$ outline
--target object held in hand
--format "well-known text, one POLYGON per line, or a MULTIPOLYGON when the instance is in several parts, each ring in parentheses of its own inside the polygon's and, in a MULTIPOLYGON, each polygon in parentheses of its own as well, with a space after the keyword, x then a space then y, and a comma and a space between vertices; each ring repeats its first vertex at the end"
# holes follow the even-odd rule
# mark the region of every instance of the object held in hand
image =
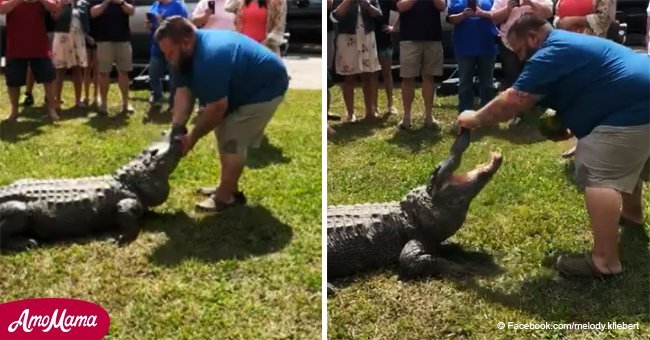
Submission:
POLYGON ((474 11, 478 10, 477 9, 477 0, 468 0, 468 7, 474 11))
POLYGON ((543 136, 549 139, 554 140, 563 140, 568 138, 567 128, 563 125, 553 110, 547 110, 547 112, 542 115, 539 120, 538 129, 543 136))
POLYGON ((213 0, 209 1, 208 2, 208 7, 214 14, 215 8, 215 1, 213 0))
POLYGON ((173 140, 178 136, 182 136, 187 134, 188 132, 186 125, 176 124, 172 126, 172 128, 170 138, 172 140, 173 140))

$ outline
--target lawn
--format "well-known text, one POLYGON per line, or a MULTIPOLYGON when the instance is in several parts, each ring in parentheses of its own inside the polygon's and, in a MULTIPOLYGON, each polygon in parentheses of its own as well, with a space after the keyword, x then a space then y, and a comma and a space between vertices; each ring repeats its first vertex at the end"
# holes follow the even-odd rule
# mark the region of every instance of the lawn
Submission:
MULTIPOLYGON (((453 254, 460 263, 487 268, 482 274, 465 279, 431 279, 408 282, 399 281, 392 268, 368 273, 334 283, 339 289, 336 295, 328 299, 328 334, 331 339, 532 339, 650 339, 650 249, 648 239, 650 208, 650 188, 645 184, 644 198, 646 221, 645 230, 624 230, 621 234, 622 259, 626 275, 612 282, 574 282, 559 278, 553 269, 554 261, 560 254, 579 254, 591 249, 592 238, 582 197, 572 181, 571 163, 562 159, 559 155, 571 142, 556 143, 542 139, 535 126, 537 117, 533 114, 525 117, 523 123, 510 129, 504 125, 475 132, 459 171, 470 169, 489 159, 490 151, 500 150, 505 160, 493 179, 472 203, 464 227, 448 241, 460 248, 453 254), (497 321, 519 323, 605 323, 610 322, 639 323, 639 330, 608 330, 601 332, 590 330, 498 330, 497 321)), ((444 123, 441 131, 423 128, 421 97, 418 90, 415 98, 413 131, 399 131, 396 127, 402 114, 354 124, 331 122, 337 133, 328 140, 328 205, 399 200, 411 189, 425 183, 436 164, 448 156, 449 148, 454 139, 452 124, 456 116, 456 97, 438 97, 433 114, 444 123)), ((336 88, 332 88, 332 112, 345 116, 341 92, 336 88)), ((356 91, 357 119, 363 116, 362 93, 356 91)), ((398 90, 395 99, 401 112, 401 98, 398 90)), ((384 105, 383 90, 380 94, 380 106, 384 105)))
MULTIPOLYGON (((240 182, 250 204, 215 216, 195 213, 193 205, 201 199, 193 193, 197 187, 216 183, 219 173, 213 135, 207 135, 180 164, 171 179, 172 190, 168 201, 146 217, 140 237, 131 245, 120 249, 104 238, 90 239, 80 243, 53 244, 28 252, 0 256, 0 302, 37 297, 62 297, 88 300, 104 307, 112 319, 108 338, 121 339, 245 339, 294 338, 317 339, 321 333, 321 123, 321 91, 291 91, 267 129, 267 140, 260 149, 249 152, 249 165, 240 182)), ((3 124, 0 128, 0 186, 21 178, 67 177, 99 175, 111 172, 134 156, 169 127, 170 114, 148 113, 147 90, 131 93, 136 113, 129 117, 118 115, 120 100, 116 84, 111 87, 109 117, 100 117, 93 113, 65 110, 73 102, 71 82, 66 83, 62 121, 55 126, 44 119, 40 107, 25 110, 17 123, 3 124)), ((0 98, 3 118, 8 112, 8 97, 3 89, 0 98)), ((42 88, 37 87, 34 97, 38 106, 42 104, 42 88)))

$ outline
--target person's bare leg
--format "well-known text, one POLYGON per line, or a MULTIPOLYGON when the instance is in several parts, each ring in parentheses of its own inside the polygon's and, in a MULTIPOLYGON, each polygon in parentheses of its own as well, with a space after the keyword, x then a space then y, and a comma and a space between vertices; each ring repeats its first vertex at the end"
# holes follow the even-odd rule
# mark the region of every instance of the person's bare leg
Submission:
POLYGON ((101 105, 100 112, 104 114, 107 113, 107 97, 109 89, 109 81, 110 83, 109 73, 100 72, 99 75, 100 94, 101 98, 101 105))
POLYGON ((433 76, 427 75, 422 76, 423 81, 422 86, 422 94, 424 102, 425 112, 425 126, 430 126, 434 124, 439 124, 439 122, 433 118, 433 104, 435 100, 436 91, 435 88, 435 81, 433 76))
POLYGON ((620 212, 622 201, 621 196, 618 191, 608 188, 601 188, 587 187, 585 190, 585 200, 594 239, 594 245, 592 254, 592 258, 595 265, 601 273, 616 273, 621 272, 622 268, 619 257, 618 246, 618 223, 621 212, 620 212))
POLYGON ((404 112, 404 116, 400 125, 404 127, 410 127, 411 123, 411 112, 412 104, 414 99, 415 91, 415 78, 403 78, 401 87, 402 91, 402 99, 404 112))
POLYGON ((363 95, 364 95, 365 118, 375 118, 375 101, 377 97, 376 95, 377 93, 376 79, 377 73, 372 73, 365 72, 361 74, 363 95))
POLYGON ((61 95, 62 96, 63 83, 65 75, 65 69, 56 69, 56 77, 54 87, 55 85, 55 98, 56 106, 59 110, 60 109, 62 101, 61 95))
POLYGON ((77 107, 81 107, 82 105, 81 97, 82 93, 82 69, 79 67, 75 67, 72 69, 73 77, 73 83, 75 95, 75 104, 77 107))
POLYGON ((5 119, 11 121, 12 121, 17 119, 18 115, 18 110, 20 91, 20 87, 8 87, 7 91, 9 96, 10 101, 11 109, 10 115, 5 119))
POLYGON ((634 223, 638 223, 640 224, 644 222, 643 212, 642 195, 643 187, 641 183, 639 183, 632 194, 622 193, 622 207, 621 216, 634 223))
POLYGON ((60 118, 57 113, 58 99, 57 101, 56 86, 55 81, 51 81, 43 84, 45 95, 46 93, 47 104, 47 108, 48 116, 54 121, 58 121, 60 118))
POLYGON ((233 198, 233 194, 238 191, 238 181, 243 171, 245 163, 245 160, 243 156, 239 154, 233 154, 223 153, 220 155, 221 161, 221 175, 219 184, 215 195, 218 200, 225 203, 229 203, 233 198))
POLYGON ((356 117, 354 114, 354 91, 355 75, 345 75, 342 87, 343 97, 347 112, 348 122, 356 122, 356 117))
POLYGON ((88 55, 88 63, 89 63, 87 67, 83 68, 83 102, 85 106, 89 105, 90 103, 90 92, 91 74, 92 70, 91 68, 91 64, 90 60, 92 56, 88 55))
POLYGON ((385 90, 387 101, 387 108, 388 108, 387 112, 391 114, 395 114, 396 112, 393 101, 393 88, 392 65, 392 61, 389 57, 380 59, 381 65, 382 71, 381 69, 383 80, 383 85, 385 90))
POLYGON ((132 112, 132 109, 129 104, 129 84, 128 73, 126 72, 118 72, 118 84, 121 92, 122 100, 122 108, 124 112, 132 112))

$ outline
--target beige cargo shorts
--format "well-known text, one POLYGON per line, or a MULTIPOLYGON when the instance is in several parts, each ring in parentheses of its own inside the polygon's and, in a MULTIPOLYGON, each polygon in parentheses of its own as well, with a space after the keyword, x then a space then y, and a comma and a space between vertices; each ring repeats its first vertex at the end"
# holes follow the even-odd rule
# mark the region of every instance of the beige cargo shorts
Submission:
POLYGON ((611 188, 621 192, 631 194, 637 186, 642 184, 643 180, 650 181, 650 124, 646 125, 622 127, 608 126, 598 126, 588 135, 578 140, 575 156, 576 181, 581 191, 586 187, 602 187, 611 188))
POLYGON ((443 61, 444 59, 442 43, 439 41, 400 41, 400 76, 403 78, 414 78, 421 75, 436 76, 443 76, 443 61))
POLYGON ((270 101, 242 106, 235 111, 227 115, 215 130, 219 153, 224 154, 239 154, 246 160, 248 147, 259 148, 264 134, 264 130, 274 115, 278 107, 283 100, 285 96, 279 96, 270 101))
POLYGON ((97 68, 99 73, 110 73, 114 64, 118 72, 130 72, 133 70, 132 51, 132 47, 130 42, 97 42, 97 68))

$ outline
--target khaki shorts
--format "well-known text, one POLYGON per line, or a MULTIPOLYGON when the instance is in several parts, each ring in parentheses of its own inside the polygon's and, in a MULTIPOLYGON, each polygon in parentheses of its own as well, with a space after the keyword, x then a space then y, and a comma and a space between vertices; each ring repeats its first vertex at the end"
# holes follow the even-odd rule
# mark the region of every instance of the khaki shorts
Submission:
POLYGON ((650 177, 650 125, 643 125, 639 126, 620 127, 608 126, 598 126, 588 135, 578 140, 575 158, 576 179, 581 191, 586 187, 602 187, 611 188, 626 193, 631 194, 637 186, 641 184, 642 180, 648 181, 650 177))
POLYGON ((97 68, 99 73, 109 73, 112 69, 114 63, 118 72, 129 72, 133 70, 132 55, 132 47, 130 42, 97 42, 97 68))
POLYGON ((285 97, 281 96, 269 101, 260 103, 245 105, 227 115, 221 123, 215 130, 215 134, 217 139, 218 149, 221 154, 237 154, 242 155, 245 160, 247 156, 247 151, 249 147, 259 148, 264 134, 264 130, 275 113, 278 107, 285 97))
POLYGON ((403 78, 414 78, 421 75, 438 76, 443 76, 443 50, 442 43, 438 41, 400 41, 400 76, 403 78))

